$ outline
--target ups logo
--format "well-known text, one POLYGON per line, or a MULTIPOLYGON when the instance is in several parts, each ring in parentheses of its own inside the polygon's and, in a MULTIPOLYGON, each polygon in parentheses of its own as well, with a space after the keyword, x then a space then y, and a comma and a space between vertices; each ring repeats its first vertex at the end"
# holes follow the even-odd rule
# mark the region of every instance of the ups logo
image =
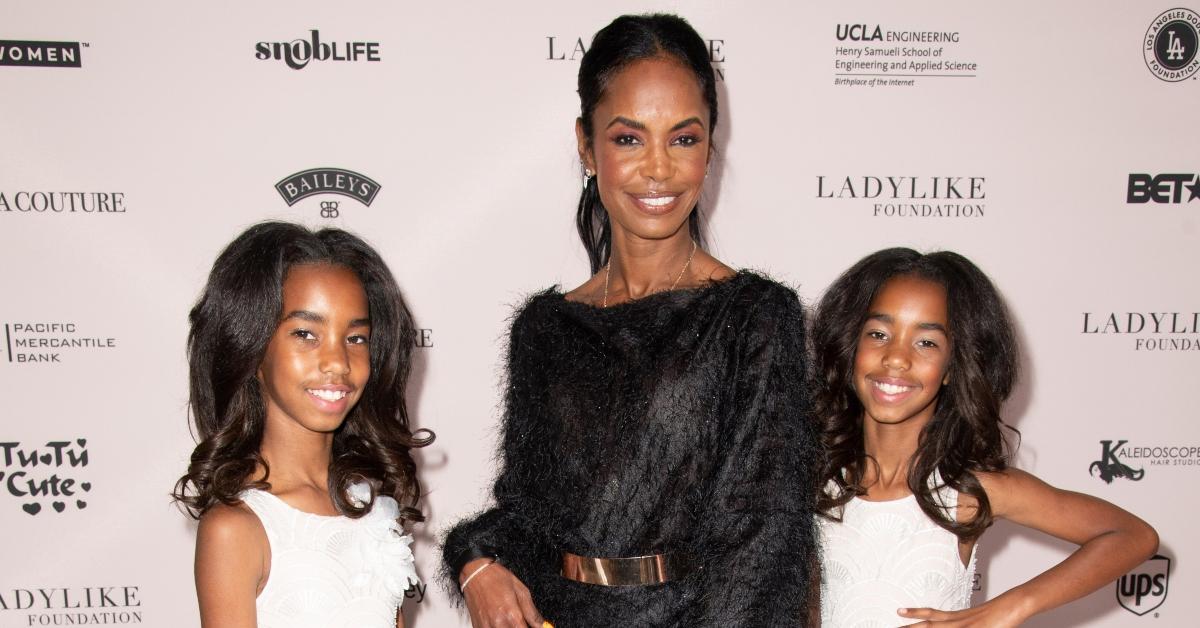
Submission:
POLYGON ((1166 599, 1168 589, 1170 566, 1170 559, 1162 555, 1155 555, 1132 572, 1125 574, 1118 580, 1116 594, 1118 602, 1122 607, 1138 616, 1142 616, 1160 607, 1166 599))

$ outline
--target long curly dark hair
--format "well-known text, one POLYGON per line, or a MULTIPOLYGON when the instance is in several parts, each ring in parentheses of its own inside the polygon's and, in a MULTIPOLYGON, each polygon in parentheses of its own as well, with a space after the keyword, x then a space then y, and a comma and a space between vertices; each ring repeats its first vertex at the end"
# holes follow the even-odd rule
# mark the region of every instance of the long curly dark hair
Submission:
MULTIPOLYGON (((701 89, 705 103, 709 109, 709 135, 715 131, 718 120, 718 102, 715 73, 711 64, 711 55, 704 41, 685 19, 671 14, 648 14, 644 15, 622 15, 596 33, 580 64, 577 86, 581 111, 579 120, 590 147, 594 134, 594 113, 613 77, 635 61, 659 57, 672 57, 692 71, 701 89)), ((592 274, 596 273, 607 263, 611 250, 611 227, 607 210, 602 204, 595 176, 586 180, 577 208, 576 221, 577 231, 588 254, 592 274)), ((689 217, 689 232, 695 242, 704 243, 698 204, 689 217)))
POLYGON ((856 263, 832 284, 819 303, 812 334, 817 382, 814 409, 822 428, 827 457, 823 468, 819 509, 828 517, 838 520, 841 507, 854 497, 867 494, 862 482, 867 465, 876 463, 863 450, 863 406, 853 388, 853 368, 858 343, 872 300, 889 279, 899 276, 914 276, 940 284, 946 289, 948 330, 952 346, 948 368, 949 382, 939 390, 933 417, 923 429, 917 449, 908 469, 907 483, 923 512, 939 525, 964 540, 978 538, 993 521, 990 503, 974 472, 1005 470, 1011 451, 1003 429, 1020 434, 1001 419, 1000 408, 1016 382, 1019 369, 1018 346, 1004 300, 985 274, 965 257, 947 250, 923 255, 909 248, 893 248, 875 252, 856 263), (979 508, 971 519, 960 522, 941 505, 929 480, 938 471, 944 484, 977 500, 979 508))
POLYGON ((421 429, 415 436, 409 428, 404 396, 415 340, 415 325, 392 274, 378 253, 359 237, 339 229, 310 230, 297 224, 264 221, 251 227, 234 239, 215 260, 203 293, 191 311, 188 344, 191 419, 198 442, 185 475, 178 480, 172 495, 196 519, 217 503, 238 504, 238 493, 247 488, 269 489, 269 468, 260 453, 266 407, 256 374, 281 315, 283 283, 290 268, 300 264, 329 264, 347 268, 359 278, 367 297, 371 329, 369 344, 370 374, 361 398, 334 434, 327 490, 339 511, 354 519, 369 512, 377 495, 393 496, 400 505, 401 521, 423 521, 423 516, 415 507, 421 492, 410 450, 432 442, 433 433, 421 429), (371 487, 371 501, 358 505, 346 495, 349 485, 364 481, 371 487), (267 473, 260 482, 249 479, 260 465, 267 473))

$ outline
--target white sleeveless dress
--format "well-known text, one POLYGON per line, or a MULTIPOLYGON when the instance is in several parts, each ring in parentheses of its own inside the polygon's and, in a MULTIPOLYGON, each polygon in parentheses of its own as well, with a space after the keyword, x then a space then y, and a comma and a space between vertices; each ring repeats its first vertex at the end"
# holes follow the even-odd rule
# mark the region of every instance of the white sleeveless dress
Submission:
MULTIPOLYGON (((407 589, 419 582, 414 569, 414 558, 409 546, 413 539, 397 524, 398 506, 394 499, 385 496, 377 497, 371 511, 359 519, 311 514, 294 508, 268 492, 250 489, 240 493, 240 498, 260 518, 270 544, 271 562, 268 581, 256 601, 259 628, 395 628, 397 610, 407 589)), ((349 491, 351 498, 362 504, 369 498, 369 488, 364 484, 355 484, 349 491)))
MULTIPOLYGON (((976 545, 973 549, 968 564, 964 566, 959 552, 957 536, 939 526, 920 509, 913 495, 901 499, 882 502, 872 502, 854 498, 845 505, 841 523, 818 517, 822 556, 821 611, 823 628, 856 628, 895 627, 917 622, 898 615, 896 609, 928 607, 948 611, 969 608, 976 565, 976 545)), ((945 486, 936 493, 937 499, 952 517, 957 505, 958 492, 945 486)))

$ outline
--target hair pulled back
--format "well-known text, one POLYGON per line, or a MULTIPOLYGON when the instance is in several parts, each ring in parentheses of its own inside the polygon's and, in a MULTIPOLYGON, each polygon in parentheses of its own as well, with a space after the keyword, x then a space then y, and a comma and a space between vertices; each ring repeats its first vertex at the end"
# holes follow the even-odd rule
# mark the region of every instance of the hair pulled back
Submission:
MULTIPOLYGON (((718 119, 718 104, 715 75, 711 65, 709 50, 702 38, 683 18, 668 14, 622 15, 596 33, 589 48, 582 58, 578 76, 578 91, 581 107, 580 122, 590 147, 594 136, 593 114, 611 80, 622 70, 635 61, 659 57, 673 58, 692 71, 700 87, 709 112, 709 135, 715 130, 718 119)), ((611 251, 611 227, 607 210, 602 204, 595 176, 586 180, 579 202, 576 218, 577 229, 588 255, 592 273, 598 272, 607 262, 611 251)), ((694 241, 701 242, 700 209, 697 204, 689 218, 689 231, 694 241)))
POLYGON ((832 519, 851 498, 867 494, 862 481, 868 460, 863 441, 863 407, 853 388, 853 368, 858 343, 872 301, 888 280, 898 276, 913 276, 942 285, 946 292, 950 343, 949 382, 940 388, 933 417, 924 428, 906 480, 924 514, 963 540, 977 538, 992 522, 991 504, 973 472, 1007 469, 1010 452, 1002 427, 1020 435, 1002 420, 999 409, 1017 381, 1019 360, 1016 339, 1004 301, 987 276, 965 257, 947 250, 923 255, 908 248, 892 248, 868 255, 840 276, 820 300, 813 330, 817 381, 814 409, 822 427, 827 456, 822 475, 819 509, 832 519), (960 523, 942 507, 929 480, 937 470, 944 484, 975 499, 979 506, 973 518, 960 523), (827 487, 831 481, 836 487, 831 493, 827 487))
POLYGON ((339 511, 354 519, 368 513, 377 495, 388 495, 399 502, 402 522, 424 520, 415 506, 421 493, 410 449, 428 444, 434 436, 423 429, 417 437, 409 430, 404 394, 415 340, 415 325, 392 274, 377 252, 355 235, 332 227, 315 232, 290 222, 262 222, 245 230, 218 255, 202 295, 191 311, 188 343, 190 416, 198 441, 186 474, 177 482, 173 495, 196 518, 218 503, 237 504, 239 492, 247 488, 269 489, 269 469, 260 452, 265 420, 265 400, 256 374, 282 313, 284 280, 293 265, 327 264, 346 268, 355 274, 366 292, 371 327, 369 358, 371 371, 361 397, 334 435, 327 490, 339 511), (350 484, 364 481, 371 486, 371 501, 360 506, 346 495, 350 484), (260 464, 268 473, 260 482, 249 481, 260 464))

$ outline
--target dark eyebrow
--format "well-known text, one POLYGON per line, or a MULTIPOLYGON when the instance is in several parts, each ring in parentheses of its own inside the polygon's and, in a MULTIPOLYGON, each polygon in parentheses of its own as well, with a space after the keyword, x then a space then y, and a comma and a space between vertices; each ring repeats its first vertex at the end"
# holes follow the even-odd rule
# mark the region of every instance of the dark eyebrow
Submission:
MULTIPOLYGON (((286 321, 294 319, 298 319, 317 324, 323 324, 327 321, 324 316, 307 310, 297 310, 291 312, 285 316, 283 320, 286 321)), ((360 318, 350 321, 349 328, 370 327, 371 323, 369 318, 360 318)))
POLYGON ((621 116, 616 116, 606 127, 606 129, 611 127, 619 123, 628 126, 637 130, 645 131, 647 127, 643 123, 621 116))
MULTIPOLYGON (((941 323, 926 322, 917 324, 917 328, 924 330, 938 331, 948 336, 949 335, 947 329, 941 323)), ((872 312, 867 315, 867 321, 876 320, 888 324, 893 324, 894 320, 890 315, 872 312)))
MULTIPOLYGON (((647 131, 646 125, 638 121, 621 116, 616 116, 609 124, 606 128, 609 128, 614 125, 619 123, 641 131, 647 131)), ((697 117, 693 116, 674 125, 670 130, 673 132, 687 127, 694 124, 703 127, 703 122, 697 117)))
POLYGON ((305 310, 295 310, 283 317, 283 321, 294 319, 298 319, 314 323, 324 323, 326 319, 319 314, 305 310))

